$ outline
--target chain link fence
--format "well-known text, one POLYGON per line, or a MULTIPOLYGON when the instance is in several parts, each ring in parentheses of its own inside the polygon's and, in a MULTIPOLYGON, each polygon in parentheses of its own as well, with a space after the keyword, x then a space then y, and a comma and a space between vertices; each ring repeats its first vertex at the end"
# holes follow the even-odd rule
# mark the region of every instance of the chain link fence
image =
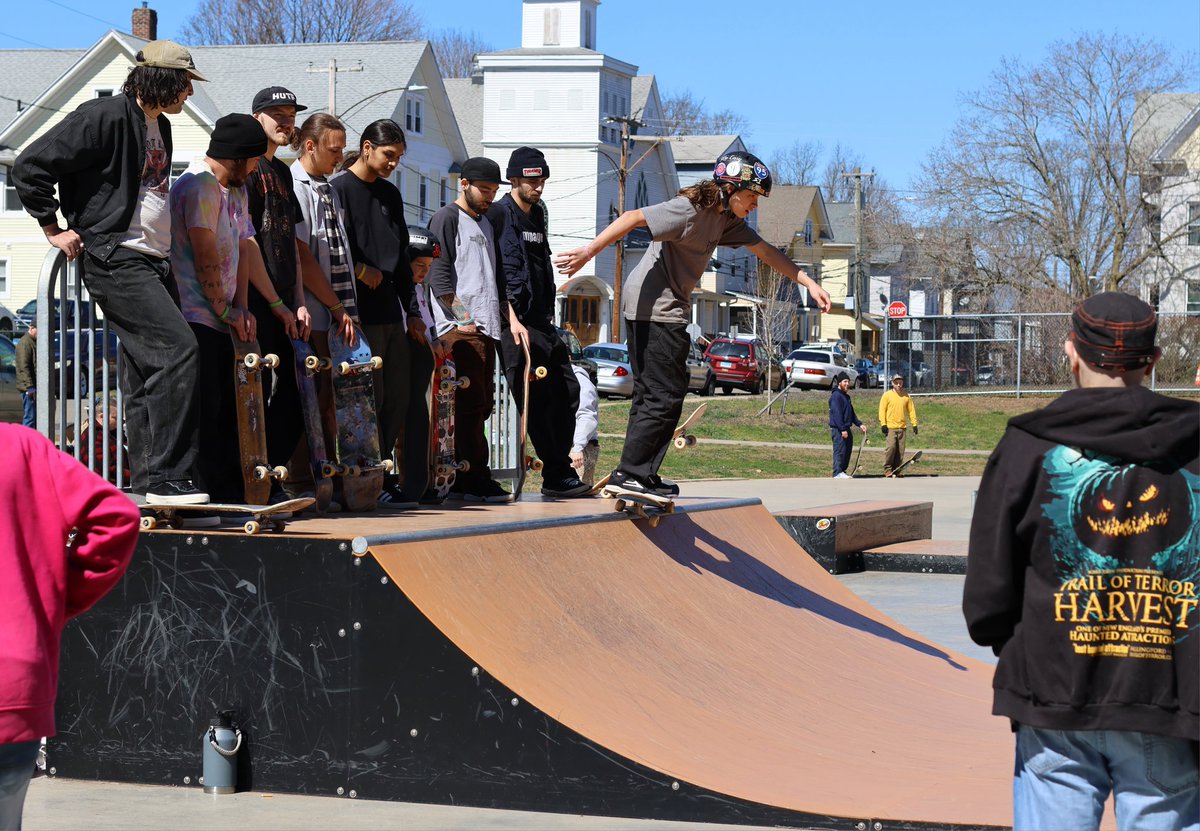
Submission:
MULTIPOLYGON (((886 321, 881 360, 884 377, 901 374, 912 394, 1001 394, 1010 395, 1059 393, 1074 386, 1063 345, 1071 330, 1070 313, 904 317, 886 321)), ((1160 314, 1157 340, 1164 353, 1151 375, 1150 387, 1160 392, 1200 392, 1196 382, 1200 368, 1200 314, 1164 313, 1160 314)))

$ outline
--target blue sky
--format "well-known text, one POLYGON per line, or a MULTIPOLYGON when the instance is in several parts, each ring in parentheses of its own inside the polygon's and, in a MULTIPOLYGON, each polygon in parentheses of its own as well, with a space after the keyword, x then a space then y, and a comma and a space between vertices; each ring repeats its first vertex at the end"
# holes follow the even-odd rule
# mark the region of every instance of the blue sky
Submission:
MULTIPOLYGON (((1037 64, 1054 41, 1070 41, 1084 32, 1112 32, 1159 41, 1178 56, 1192 55, 1193 80, 1188 91, 1200 91, 1195 59, 1200 47, 1200 4, 1193 0, 1156 0, 1149 4, 1110 0, 1037 0, 910 2, 801 3, 794 0, 603 0, 598 19, 598 49, 656 75, 662 92, 689 89, 711 109, 733 109, 750 119, 749 147, 764 157, 796 140, 819 142, 828 150, 840 141, 896 188, 905 189, 930 150, 939 144, 957 119, 960 94, 984 87, 1004 56, 1037 64)), ((0 48, 90 46, 111 26, 128 31, 131 11, 141 0, 13 0, 0 23, 0 48)), ((455 28, 475 32, 498 50, 520 45, 520 0, 412 0, 430 29, 455 28)), ((150 0, 159 15, 159 37, 172 38, 198 4, 192 0, 150 0)))

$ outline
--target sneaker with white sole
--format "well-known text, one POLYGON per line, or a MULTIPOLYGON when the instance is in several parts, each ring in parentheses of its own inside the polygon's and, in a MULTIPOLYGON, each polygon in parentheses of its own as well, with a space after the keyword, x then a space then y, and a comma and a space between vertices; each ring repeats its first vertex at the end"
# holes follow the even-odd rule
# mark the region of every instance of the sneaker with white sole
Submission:
POLYGON ((172 480, 152 485, 146 494, 146 503, 152 505, 178 505, 205 504, 210 501, 208 494, 199 490, 190 480, 172 480))
POLYGON ((852 479, 853 477, 849 474, 843 471, 832 477, 838 479, 852 479))

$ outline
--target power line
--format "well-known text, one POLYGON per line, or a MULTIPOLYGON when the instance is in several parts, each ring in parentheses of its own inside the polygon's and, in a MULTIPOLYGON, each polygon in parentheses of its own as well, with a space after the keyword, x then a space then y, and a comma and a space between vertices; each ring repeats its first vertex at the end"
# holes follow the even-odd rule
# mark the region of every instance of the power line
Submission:
POLYGON ((57 0, 44 0, 44 1, 80 15, 105 24, 119 30, 123 24, 114 23, 79 10, 60 2, 57 0))
POLYGON ((5 37, 40 48, 48 49, 52 48, 40 43, 38 43, 4 32, 0 32, 0 36, 5 37))

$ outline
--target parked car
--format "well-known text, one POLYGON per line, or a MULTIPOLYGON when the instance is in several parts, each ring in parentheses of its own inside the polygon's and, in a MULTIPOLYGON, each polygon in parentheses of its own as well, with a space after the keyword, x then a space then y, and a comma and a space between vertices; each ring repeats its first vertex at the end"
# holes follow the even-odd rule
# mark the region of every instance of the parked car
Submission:
POLYGON ((13 342, 8 336, 0 335, 0 421, 20 424, 23 419, 23 406, 22 397, 16 388, 16 370, 15 347, 13 342))
POLYGON ((1005 384, 1009 383, 1005 375, 994 367, 989 365, 977 367, 975 379, 976 385, 990 385, 1005 384))
POLYGON ((741 388, 753 394, 759 394, 766 386, 769 371, 773 389, 781 390, 786 383, 784 371, 778 359, 769 353, 761 341, 726 338, 716 338, 710 344, 705 354, 715 377, 715 382, 725 394, 731 394, 734 388, 741 388))
POLYGON ((820 350, 798 349, 790 353, 783 362, 791 384, 802 389, 832 389, 834 379, 840 372, 845 372, 850 379, 852 386, 863 386, 864 380, 839 352, 832 350, 820 350))
POLYGON ((875 388, 883 386, 882 372, 881 368, 868 359, 860 358, 854 361, 854 368, 862 381, 859 386, 866 388, 875 388))
POLYGON ((706 359, 704 352, 694 340, 690 346, 687 362, 689 377, 688 391, 697 393, 702 396, 709 396, 713 394, 716 382, 716 377, 706 359))
MULTIPOLYGON (((103 317, 101 310, 98 305, 94 305, 91 300, 80 300, 78 304, 78 312, 85 328, 90 325, 97 327, 102 323, 103 317)), ((22 332, 36 322, 38 300, 34 299, 23 305, 17 312, 17 316, 23 325, 22 332)), ((67 302, 67 325, 73 325, 76 312, 76 303, 72 300, 67 302)), ((59 328, 59 311, 63 304, 61 298, 54 298, 55 314, 51 324, 55 329, 59 328)))
POLYGON ((0 334, 9 338, 15 341, 24 334, 28 327, 20 317, 19 313, 14 312, 4 305, 0 304, 0 334))
POLYGON ((600 396, 610 396, 633 397, 633 375, 629 362, 628 350, 624 344, 610 343, 600 343, 591 345, 583 349, 584 356, 596 362, 598 370, 597 390, 600 396))
POLYGON ((574 333, 559 327, 555 327, 558 335, 567 347, 572 364, 582 366, 587 373, 593 385, 597 385, 598 375, 598 368, 595 362, 584 356, 582 346, 578 338, 574 333))

